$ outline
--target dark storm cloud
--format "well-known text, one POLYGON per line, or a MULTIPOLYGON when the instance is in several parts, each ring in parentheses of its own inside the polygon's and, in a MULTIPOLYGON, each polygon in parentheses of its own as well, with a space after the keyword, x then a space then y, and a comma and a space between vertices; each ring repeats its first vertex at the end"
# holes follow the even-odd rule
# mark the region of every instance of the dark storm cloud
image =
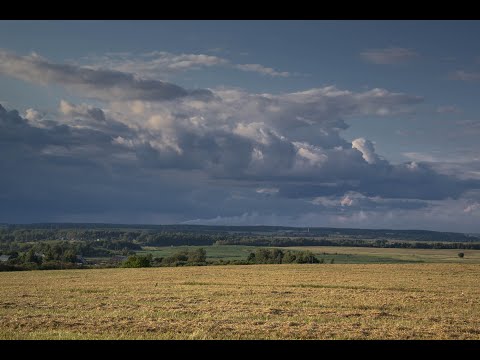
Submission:
POLYGON ((174 135, 173 145, 163 138, 164 133, 152 133, 144 129, 134 129, 113 119, 101 110, 87 106, 62 103, 61 108, 64 123, 52 122, 41 128, 38 122, 21 117, 17 111, 10 111, 0 108, 0 133, 1 203, 0 215, 5 221, 32 214, 86 214, 91 213, 108 214, 122 208, 126 217, 129 212, 176 214, 178 219, 196 218, 200 212, 206 216, 235 216, 254 207, 266 212, 275 204, 281 205, 275 210, 286 217, 294 211, 323 211, 329 214, 353 214, 357 211, 413 210, 428 206, 428 201, 460 198, 466 191, 480 188, 480 181, 440 174, 427 165, 413 162, 394 166, 376 155, 373 144, 360 142, 356 147, 326 149, 301 142, 293 142, 262 127, 235 128, 237 132, 219 129, 202 132, 195 128, 183 127, 168 135, 174 135), (229 195, 234 187, 225 183, 228 178, 244 185, 238 195, 229 195), (226 208, 220 213, 215 204, 221 204, 226 208), (265 199, 265 189, 270 189, 268 200, 265 199), (165 178, 166 170, 176 173, 165 178), (202 194, 208 194, 208 202, 202 194))
POLYGON ((105 69, 92 69, 69 64, 59 64, 51 62, 37 55, 25 56, 19 56, 6 51, 0 50, 0 73, 27 81, 43 85, 52 84, 58 84, 82 93, 88 97, 106 100, 135 100, 156 101, 169 100, 186 96, 199 97, 203 99, 211 97, 211 93, 207 90, 196 90, 190 91, 178 86, 164 81, 141 79, 129 73, 105 69))
POLYGON ((480 189, 480 180, 468 179, 460 179, 456 177, 438 173, 426 164, 409 163, 397 165, 392 165, 385 162, 381 164, 374 164, 341 169, 343 171, 328 172, 323 176, 319 175, 316 179, 319 183, 293 184, 280 184, 278 195, 293 198, 305 198, 323 196, 340 196, 350 191, 358 192, 366 196, 378 196, 384 198, 403 199, 440 200, 450 198, 456 199, 470 189, 480 189))
MULTIPOLYGON (((143 214, 148 213, 182 214, 186 217, 189 212, 184 210, 198 211, 194 204, 190 204, 189 193, 205 183, 200 176, 185 178, 178 174, 173 175, 153 169, 139 167, 137 158, 128 158, 129 150, 111 143, 111 135, 97 130, 86 128, 73 128, 67 125, 58 125, 46 128, 37 128, 32 126, 15 111, 7 111, 0 106, 0 167, 2 175, 0 179, 0 221, 43 221, 52 220, 55 216, 83 214, 110 214, 113 208, 126 213, 138 212, 143 214)), ((126 215, 120 221, 128 221, 126 215)))

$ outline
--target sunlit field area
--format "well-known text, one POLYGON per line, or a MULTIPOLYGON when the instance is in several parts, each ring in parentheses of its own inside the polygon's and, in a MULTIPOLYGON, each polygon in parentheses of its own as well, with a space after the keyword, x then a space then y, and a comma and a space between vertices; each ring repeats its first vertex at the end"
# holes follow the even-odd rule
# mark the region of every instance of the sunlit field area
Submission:
POLYGON ((0 272, 0 339, 480 339, 480 289, 478 285, 480 265, 470 264, 324 264, 222 266, 128 269, 109 269, 9 272, 0 272))
MULTIPOLYGON (((393 263, 461 263, 480 264, 480 250, 446 249, 416 249, 357 247, 331 246, 301 246, 297 247, 291 247, 277 248, 282 250, 311 251, 319 260, 330 263, 333 258, 333 263, 342 264, 393 263), (465 257, 459 258, 458 253, 463 253, 465 257)), ((245 260, 251 252, 254 252, 261 247, 249 246, 241 246, 229 245, 227 246, 193 246, 161 247, 144 247, 142 251, 136 252, 139 254, 151 254, 155 257, 162 257, 169 256, 181 250, 203 248, 206 250, 207 260, 211 261, 222 260, 245 260)))

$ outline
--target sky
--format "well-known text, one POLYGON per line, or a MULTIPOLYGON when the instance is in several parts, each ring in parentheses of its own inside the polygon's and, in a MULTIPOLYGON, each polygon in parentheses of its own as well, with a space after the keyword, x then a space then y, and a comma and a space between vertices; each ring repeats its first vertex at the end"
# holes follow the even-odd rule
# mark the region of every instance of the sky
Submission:
POLYGON ((0 223, 63 222, 107 222, 111 223, 318 226, 366 228, 421 229, 480 233, 480 196, 480 60, 480 21, 257 21, 96 21, 0 21, 0 223))

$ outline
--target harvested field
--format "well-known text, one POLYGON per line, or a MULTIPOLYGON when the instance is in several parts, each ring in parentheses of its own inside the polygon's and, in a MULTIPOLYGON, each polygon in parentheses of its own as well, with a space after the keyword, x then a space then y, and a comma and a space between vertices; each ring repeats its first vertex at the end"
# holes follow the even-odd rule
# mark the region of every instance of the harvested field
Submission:
POLYGON ((480 339, 480 264, 306 264, 302 265, 264 265, 161 268, 37 271, 0 273, 0 339, 480 339))

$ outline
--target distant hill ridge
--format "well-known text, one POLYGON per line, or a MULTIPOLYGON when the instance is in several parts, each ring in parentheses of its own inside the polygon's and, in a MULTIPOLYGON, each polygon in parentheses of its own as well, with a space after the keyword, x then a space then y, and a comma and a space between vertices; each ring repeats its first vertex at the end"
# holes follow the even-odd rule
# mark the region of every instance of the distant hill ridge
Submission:
POLYGON ((33 223, 31 224, 1 224, 0 226, 7 231, 40 229, 47 230, 63 230, 67 229, 86 230, 112 230, 158 232, 178 232, 212 234, 231 233, 271 236, 299 236, 303 237, 326 236, 336 236, 340 237, 344 236, 368 238, 375 238, 408 239, 424 241, 480 241, 480 236, 478 235, 454 232, 444 232, 428 230, 421 230, 369 229, 347 228, 315 227, 296 227, 274 226, 232 226, 210 225, 196 225, 176 224, 164 225, 142 224, 121 224, 99 223, 33 223))

